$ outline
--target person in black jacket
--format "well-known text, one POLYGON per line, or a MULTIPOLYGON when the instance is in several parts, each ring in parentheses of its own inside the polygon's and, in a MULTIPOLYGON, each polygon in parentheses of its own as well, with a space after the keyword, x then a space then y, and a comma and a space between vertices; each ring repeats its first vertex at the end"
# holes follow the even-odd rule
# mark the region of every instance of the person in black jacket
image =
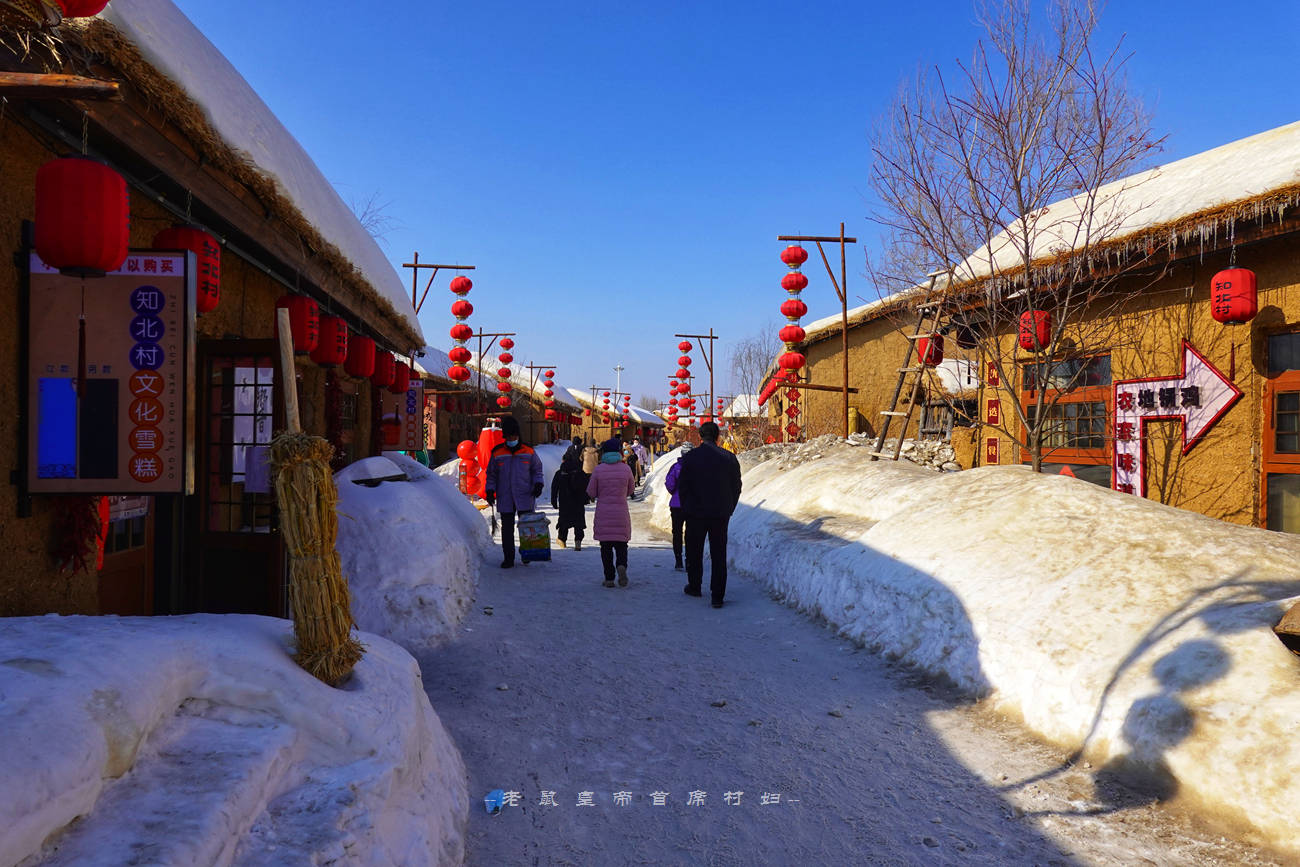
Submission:
POLYGON ((704 542, 708 539, 711 561, 711 595, 713 608, 723 607, 727 577, 726 550, 729 518, 736 508, 741 491, 741 470, 736 456, 716 445, 720 430, 714 422, 705 422, 698 427, 702 444, 680 458, 677 489, 685 522, 685 557, 688 582, 684 589, 686 595, 702 597, 703 559, 704 542))
POLYGON ((562 460, 561 466, 551 481, 551 503, 558 510, 557 535, 561 548, 567 547, 567 533, 571 527, 574 532, 574 551, 580 550, 585 533, 585 507, 589 500, 586 493, 588 477, 582 470, 581 451, 570 449, 562 460))

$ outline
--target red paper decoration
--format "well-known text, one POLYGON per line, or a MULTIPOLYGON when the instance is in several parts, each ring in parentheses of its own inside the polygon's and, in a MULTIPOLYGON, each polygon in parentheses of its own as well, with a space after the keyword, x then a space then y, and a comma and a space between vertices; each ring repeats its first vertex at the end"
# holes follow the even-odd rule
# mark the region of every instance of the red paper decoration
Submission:
POLYGON ((683 368, 687 368, 691 365, 691 361, 690 356, 684 355, 678 358, 678 364, 683 368))
POLYGON ((392 353, 384 350, 376 350, 375 367, 370 379, 374 388, 385 388, 392 384, 396 371, 396 360, 392 353))
POLYGON ((1234 325, 1243 324, 1251 320, 1258 313, 1257 284, 1256 276, 1253 271, 1242 268, 1231 268, 1216 273, 1211 281, 1211 306, 1213 318, 1220 323, 1234 325))
POLYGON ((789 325, 782 328, 779 333, 779 339, 785 343, 796 344, 802 343, 806 335, 805 329, 797 325, 789 325))
POLYGON ((310 354, 311 360, 320 366, 329 368, 345 362, 348 356, 349 331, 345 322, 341 317, 326 315, 321 318, 320 337, 317 346, 310 354))
POLYGON ((471 376, 471 372, 467 367, 461 366, 452 366, 447 372, 447 376, 452 380, 458 382, 464 382, 469 380, 471 376))
POLYGON ((348 375, 358 378, 368 378, 374 373, 376 352, 374 340, 368 337, 357 335, 352 335, 349 340, 347 353, 344 369, 348 375))
MULTIPOLYGON (((1018 329, 1018 343, 1021 348, 1028 351, 1042 350, 1050 345, 1052 325, 1050 311, 1044 310, 1029 310, 1020 315, 1018 329)), ((961 344, 960 335, 957 343, 961 344)))
POLYGON ((387 387, 391 393, 401 395, 406 393, 410 386, 411 372, 410 366, 404 362, 395 362, 393 380, 387 387))
POLYGON ((451 292, 460 296, 464 296, 471 290, 473 285, 471 280, 467 277, 459 275, 451 279, 449 286, 451 292))
POLYGON ((793 322, 796 321, 808 312, 807 304, 796 298, 791 298, 781 304, 780 309, 781 314, 793 322))
MULTIPOLYGON (((318 345, 320 333, 320 318, 319 307, 316 301, 303 295, 284 295, 276 301, 276 309, 285 308, 289 309, 292 340, 295 353, 302 354, 311 352, 318 345)), ((278 340, 278 315, 274 321, 273 332, 278 340)))
POLYGON ((508 364, 513 361, 513 355, 508 352, 501 352, 498 357, 499 361, 504 364, 508 364))
POLYGON ((503 409, 511 407, 511 398, 507 396, 503 395, 496 398, 496 404, 503 409))
POLYGON ((688 353, 693 349, 692 344, 688 341, 683 341, 678 344, 678 349, 683 353, 688 353))
POLYGON ((465 341, 471 338, 474 333, 471 327, 463 323, 458 323, 451 328, 449 333, 451 338, 455 341, 465 341))
POLYGON ((676 370, 676 375, 680 378, 684 378, 689 377, 690 373, 688 369, 683 367, 676 370))
POLYGON ((796 371, 803 367, 805 363, 805 356, 798 352, 790 351, 782 354, 778 359, 778 366, 784 369, 792 371, 796 371))
POLYGON ((85 276, 101 276, 122 266, 127 254, 129 235, 129 200, 124 178, 102 163, 82 156, 69 156, 45 162, 37 171, 35 183, 35 248, 43 263, 67 273, 85 276))
POLYGON ((782 288, 791 293, 798 293, 808 286, 808 278, 799 271, 791 271, 783 277, 781 282, 782 288))
POLYGON ((466 347, 462 346, 454 346, 448 353, 449 358, 454 362, 459 364, 463 364, 469 361, 472 355, 466 347))
POLYGON ((515 343, 512 338, 508 337, 504 337, 500 342, 502 349, 506 350, 510 350, 514 348, 515 343))
POLYGON ((782 252, 780 256, 781 260, 792 270, 797 269, 807 260, 808 254, 806 250, 797 244, 793 244, 786 247, 782 252))
POLYGON ((497 386, 498 390, 503 393, 512 391, 512 387, 511 383, 504 381, 498 381, 497 386))
POLYGON ((917 340, 917 347, 919 362, 926 366, 937 366, 942 362, 943 358, 944 341, 942 336, 936 333, 926 337, 922 337, 917 340))
POLYGON ((455 301, 451 306, 451 314, 459 320, 467 319, 473 312, 473 305, 466 300, 462 300, 455 301))
POLYGON ((108 5, 109 0, 56 0, 63 11, 63 16, 67 18, 90 17, 97 15, 108 5))
POLYGON ((152 247, 156 249, 185 249, 195 253, 197 264, 197 281, 196 310, 200 315, 216 309, 220 300, 220 246, 214 237, 197 226, 189 225, 177 225, 163 230, 153 237, 152 247))

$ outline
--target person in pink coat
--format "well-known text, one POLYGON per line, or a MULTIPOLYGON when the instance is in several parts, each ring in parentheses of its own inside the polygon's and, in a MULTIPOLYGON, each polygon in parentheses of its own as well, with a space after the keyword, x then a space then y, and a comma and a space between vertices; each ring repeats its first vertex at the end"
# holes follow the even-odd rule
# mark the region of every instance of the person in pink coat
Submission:
POLYGON ((616 440, 610 440, 602 444, 600 462, 592 473, 586 489, 587 495, 597 501, 593 523, 593 536, 599 542, 604 573, 603 587, 611 588, 615 586, 616 568, 619 586, 628 586, 627 561, 628 543, 631 537, 631 520, 627 500, 635 492, 635 480, 630 467, 623 463, 621 444, 616 440))

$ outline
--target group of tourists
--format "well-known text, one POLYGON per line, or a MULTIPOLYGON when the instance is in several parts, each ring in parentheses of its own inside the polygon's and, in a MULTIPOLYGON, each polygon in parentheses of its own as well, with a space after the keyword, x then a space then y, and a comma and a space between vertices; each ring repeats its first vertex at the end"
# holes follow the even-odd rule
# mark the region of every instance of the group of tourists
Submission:
MULTIPOLYGON (((592 532, 600 545, 604 587, 628 586, 628 546, 633 531, 628 503, 650 465, 649 454, 636 438, 628 445, 616 436, 598 447, 575 436, 551 482, 551 505, 558 511, 557 536, 561 548, 565 548, 572 529, 575 551, 580 550, 585 536, 587 504, 596 501, 592 532)), ((702 597, 704 544, 708 541, 711 563, 710 597, 713 607, 721 608, 725 598, 727 527, 741 493, 741 471, 735 455, 718 446, 719 428, 714 422, 704 422, 698 431, 702 443, 696 448, 684 443, 677 461, 667 474, 666 485, 672 497, 670 501, 675 569, 687 571, 686 596, 702 597)), ((505 441, 493 449, 486 473, 485 498, 497 508, 501 517, 503 569, 513 568, 515 557, 514 531, 516 512, 534 510, 544 488, 541 461, 533 448, 520 441, 518 421, 508 416, 500 422, 505 441)))

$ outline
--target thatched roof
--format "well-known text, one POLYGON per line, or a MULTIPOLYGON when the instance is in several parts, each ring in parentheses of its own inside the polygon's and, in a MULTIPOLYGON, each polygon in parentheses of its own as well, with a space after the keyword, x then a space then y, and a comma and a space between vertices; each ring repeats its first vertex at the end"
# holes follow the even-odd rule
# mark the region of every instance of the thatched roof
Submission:
MULTIPOLYGON (((420 326, 401 278, 376 243, 309 156, 229 62, 169 0, 116 0, 96 19, 67 19, 60 30, 64 39, 76 43, 92 59, 110 66, 188 139, 204 161, 210 163, 254 192, 267 212, 283 222, 299 239, 305 252, 324 263, 340 280, 373 306, 371 313, 390 320, 412 347, 424 344, 420 326)), ((365 319, 368 311, 353 311, 365 319)))

